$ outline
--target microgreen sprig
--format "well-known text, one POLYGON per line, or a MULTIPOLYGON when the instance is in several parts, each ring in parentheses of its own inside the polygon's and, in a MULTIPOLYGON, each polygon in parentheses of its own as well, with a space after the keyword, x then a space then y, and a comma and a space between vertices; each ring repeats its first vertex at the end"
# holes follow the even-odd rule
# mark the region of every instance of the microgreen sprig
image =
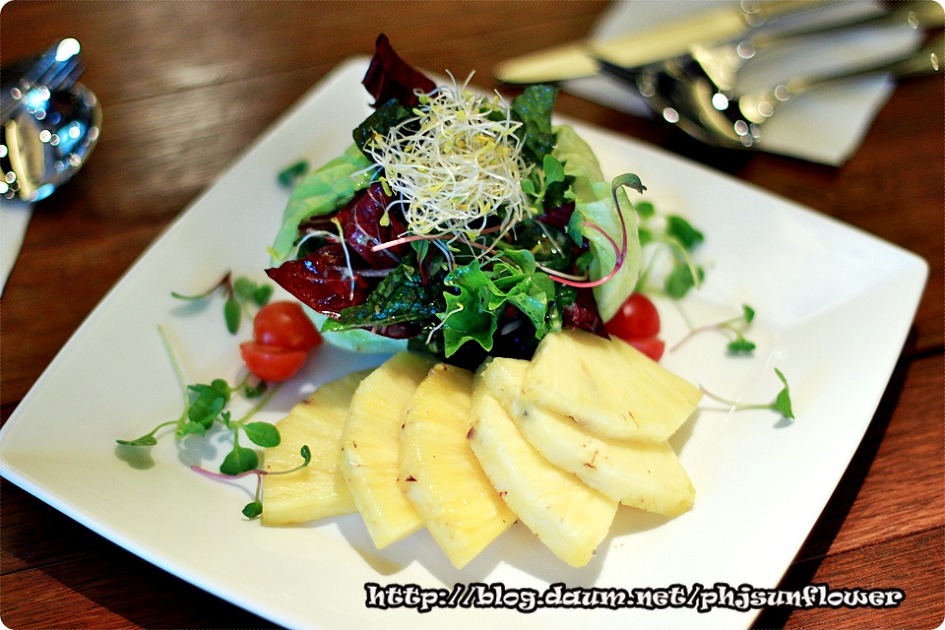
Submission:
POLYGON ((183 404, 182 412, 176 419, 160 423, 149 432, 133 440, 117 440, 118 444, 134 447, 154 446, 158 443, 157 434, 162 428, 174 426, 176 438, 183 438, 190 435, 205 436, 216 423, 233 433, 233 446, 220 465, 220 476, 234 478, 252 473, 260 466, 257 451, 240 443, 241 432, 255 445, 265 448, 277 446, 282 441, 278 429, 270 423, 252 420, 253 416, 268 404, 279 387, 268 387, 264 381, 251 382, 248 376, 233 386, 223 379, 215 379, 208 383, 187 384, 182 370, 164 327, 159 327, 159 332, 182 390, 183 404), (246 398, 259 400, 241 417, 235 420, 227 408, 234 393, 239 393, 246 398))
POLYGON ((723 398, 712 393, 700 386, 700 388, 705 395, 721 403, 728 405, 735 411, 756 410, 770 410, 778 412, 786 419, 795 419, 794 415, 788 382, 785 376, 779 369, 775 368, 774 371, 783 386, 776 396, 774 400, 768 403, 742 403, 723 398))
MULTIPOLYGON (((676 215, 657 215, 654 205, 648 201, 641 201, 634 206, 639 219, 639 235, 641 246, 652 244, 662 245, 668 248, 672 257, 672 266, 663 281, 661 291, 671 298, 678 299, 684 297, 691 289, 699 286, 704 278, 705 272, 703 267, 695 263, 691 254, 704 240, 704 235, 683 217, 676 215)), ((646 268, 642 270, 637 285, 637 291, 655 290, 646 286, 655 258, 654 256, 646 268)))
POLYGON ((257 481, 254 500, 244 506, 242 510, 243 515, 250 519, 256 518, 262 514, 263 506, 261 498, 262 492, 262 480, 264 476, 294 473, 308 466, 311 461, 311 453, 309 445, 303 445, 299 451, 302 458, 302 463, 290 469, 279 471, 267 471, 256 468, 234 475, 228 475, 224 473, 217 473, 196 465, 191 466, 192 470, 210 478, 224 480, 230 480, 252 475, 256 475, 257 481))
POLYGON ((251 320, 253 310, 266 305, 271 297, 273 290, 271 285, 258 283, 245 277, 232 278, 232 274, 228 271, 219 281, 208 289, 195 294, 185 294, 174 291, 170 294, 175 298, 187 301, 199 301, 208 298, 217 292, 222 291, 225 296, 224 309, 224 318, 228 331, 233 334, 237 333, 242 319, 244 315, 251 320))
POLYGON ((694 328, 672 347, 671 351, 677 350, 690 339, 700 334, 714 330, 728 334, 732 337, 726 347, 729 353, 737 355, 751 354, 756 349, 756 344, 748 339, 745 334, 750 327, 755 315, 755 310, 747 304, 743 304, 741 315, 718 322, 694 328))

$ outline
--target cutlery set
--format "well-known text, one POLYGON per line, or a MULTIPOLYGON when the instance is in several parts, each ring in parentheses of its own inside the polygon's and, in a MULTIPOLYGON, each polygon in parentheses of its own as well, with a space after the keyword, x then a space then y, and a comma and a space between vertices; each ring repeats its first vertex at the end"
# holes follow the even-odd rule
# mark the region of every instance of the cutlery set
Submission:
POLYGON ((606 76, 631 89, 654 114, 707 145, 729 148, 756 148, 762 140, 762 127, 783 104, 804 93, 856 77, 885 74, 899 79, 943 72, 942 61, 945 56, 945 14, 939 4, 930 0, 898 3, 879 13, 830 15, 841 4, 833 0, 769 0, 760 3, 721 7, 700 15, 684 17, 665 26, 599 43, 573 43, 502 62, 495 69, 495 77, 508 84, 553 83, 599 75, 606 76), (926 35, 926 44, 918 50, 823 71, 803 73, 775 81, 764 87, 741 90, 738 84, 739 72, 761 53, 772 55, 790 54, 791 47, 817 45, 818 39, 868 32, 882 38, 886 28, 917 31, 926 35), (791 19, 797 16, 809 18, 801 26, 791 19))
POLYGON ((37 57, 16 63, 0 70, 0 200, 31 203, 43 199, 71 178, 82 166, 98 140, 102 117, 101 107, 95 95, 77 80, 84 69, 80 56, 81 46, 74 38, 66 38, 57 42, 37 57))
MULTIPOLYGON (((762 129, 783 104, 807 92, 860 76, 884 74, 897 78, 945 73, 945 13, 937 2, 922 0, 897 3, 881 13, 830 16, 843 3, 835 0, 744 0, 738 5, 724 5, 634 34, 598 42, 573 42, 504 61, 494 68, 495 77, 506 84, 554 83, 603 75, 612 78, 638 95, 656 117, 664 120, 707 145, 729 148, 755 148, 762 142, 762 129), (884 28, 910 29, 928 34, 926 45, 915 51, 819 73, 814 72, 776 81, 759 89, 739 90, 739 73, 762 52, 773 55, 816 37, 829 37, 873 28, 880 37, 884 28), (790 27, 793 17, 808 15, 806 25, 790 27)), ((99 138, 102 116, 101 107, 95 95, 77 80, 83 71, 79 41, 66 37, 35 58, 0 69, 0 200, 30 203, 45 198, 74 175, 84 163, 99 138)))

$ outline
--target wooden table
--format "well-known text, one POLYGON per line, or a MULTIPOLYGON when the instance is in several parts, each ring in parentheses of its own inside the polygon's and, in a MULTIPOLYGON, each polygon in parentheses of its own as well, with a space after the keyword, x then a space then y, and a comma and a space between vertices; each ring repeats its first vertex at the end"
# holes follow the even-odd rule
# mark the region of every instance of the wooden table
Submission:
MULTIPOLYGON (((370 53, 377 33, 386 32, 406 59, 433 70, 449 69, 459 76, 476 69, 475 85, 492 88, 491 67, 501 59, 586 34, 607 5, 598 2, 137 2, 18 1, 3 7, 0 31, 3 62, 31 53, 60 37, 75 36, 82 42, 87 70, 82 80, 98 94, 106 112, 104 132, 92 158, 77 178, 36 209, 20 257, 2 297, 2 418, 10 414, 83 319, 145 247, 279 115, 334 66, 350 56, 370 53)), ((759 621, 759 627, 937 627, 945 615, 945 494, 943 468, 943 129, 943 81, 932 77, 899 86, 874 123, 860 151, 839 169, 766 154, 722 157, 678 138, 657 122, 631 118, 564 93, 558 111, 670 149, 868 231, 926 257, 932 267, 930 281, 899 364, 853 462, 781 585, 787 589, 820 582, 836 588, 903 588, 906 599, 897 609, 768 610, 759 621)), ((0 614, 8 627, 266 627, 267 623, 169 575, 94 534, 4 480, 2 484, 2 570, 0 614)))

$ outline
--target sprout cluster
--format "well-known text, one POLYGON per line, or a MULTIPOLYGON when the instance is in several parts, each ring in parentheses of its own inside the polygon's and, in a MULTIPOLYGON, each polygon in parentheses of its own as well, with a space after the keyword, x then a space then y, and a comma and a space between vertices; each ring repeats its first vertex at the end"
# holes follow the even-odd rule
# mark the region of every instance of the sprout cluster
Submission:
POLYGON ((495 228, 489 221, 495 216, 501 220, 501 232, 525 218, 531 210, 521 186, 529 168, 522 155, 522 144, 515 132, 522 124, 512 118, 509 106, 497 95, 490 99, 473 93, 455 83, 451 86, 442 86, 431 94, 423 95, 412 116, 390 130, 386 137, 376 136, 366 150, 382 168, 387 185, 401 207, 408 232, 416 235, 458 237, 474 240, 488 227, 495 228))

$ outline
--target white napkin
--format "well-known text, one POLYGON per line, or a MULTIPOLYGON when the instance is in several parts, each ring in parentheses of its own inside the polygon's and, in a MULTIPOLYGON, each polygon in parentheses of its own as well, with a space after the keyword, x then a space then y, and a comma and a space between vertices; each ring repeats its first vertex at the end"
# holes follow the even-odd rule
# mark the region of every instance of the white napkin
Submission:
POLYGON ((16 204, 3 201, 0 205, 0 295, 2 295, 5 285, 18 257, 32 213, 33 208, 32 204, 16 204))
MULTIPOLYGON (((800 95, 783 105, 763 127, 763 141, 756 146, 762 150, 831 165, 840 165, 852 156, 861 142, 876 114, 891 94, 895 82, 885 76, 872 76, 836 84, 800 95)), ((799 73, 820 72, 862 63, 881 56, 914 50, 921 43, 922 35, 908 28, 891 27, 862 29, 839 36, 811 38, 806 46, 761 53, 744 67, 739 75, 738 90, 765 87, 799 73)), ((717 8, 722 2, 737 5, 739 0, 631 0, 613 4, 602 16, 590 39, 601 40, 653 27, 686 13, 693 14, 717 8)), ((650 116, 649 111, 638 95, 615 80, 603 76, 566 82, 562 87, 571 93, 638 116, 650 116)), ((838 10, 850 13, 879 11, 879 5, 871 0, 844 3, 838 10)), ((790 18, 793 25, 813 18, 809 16, 790 18)))

